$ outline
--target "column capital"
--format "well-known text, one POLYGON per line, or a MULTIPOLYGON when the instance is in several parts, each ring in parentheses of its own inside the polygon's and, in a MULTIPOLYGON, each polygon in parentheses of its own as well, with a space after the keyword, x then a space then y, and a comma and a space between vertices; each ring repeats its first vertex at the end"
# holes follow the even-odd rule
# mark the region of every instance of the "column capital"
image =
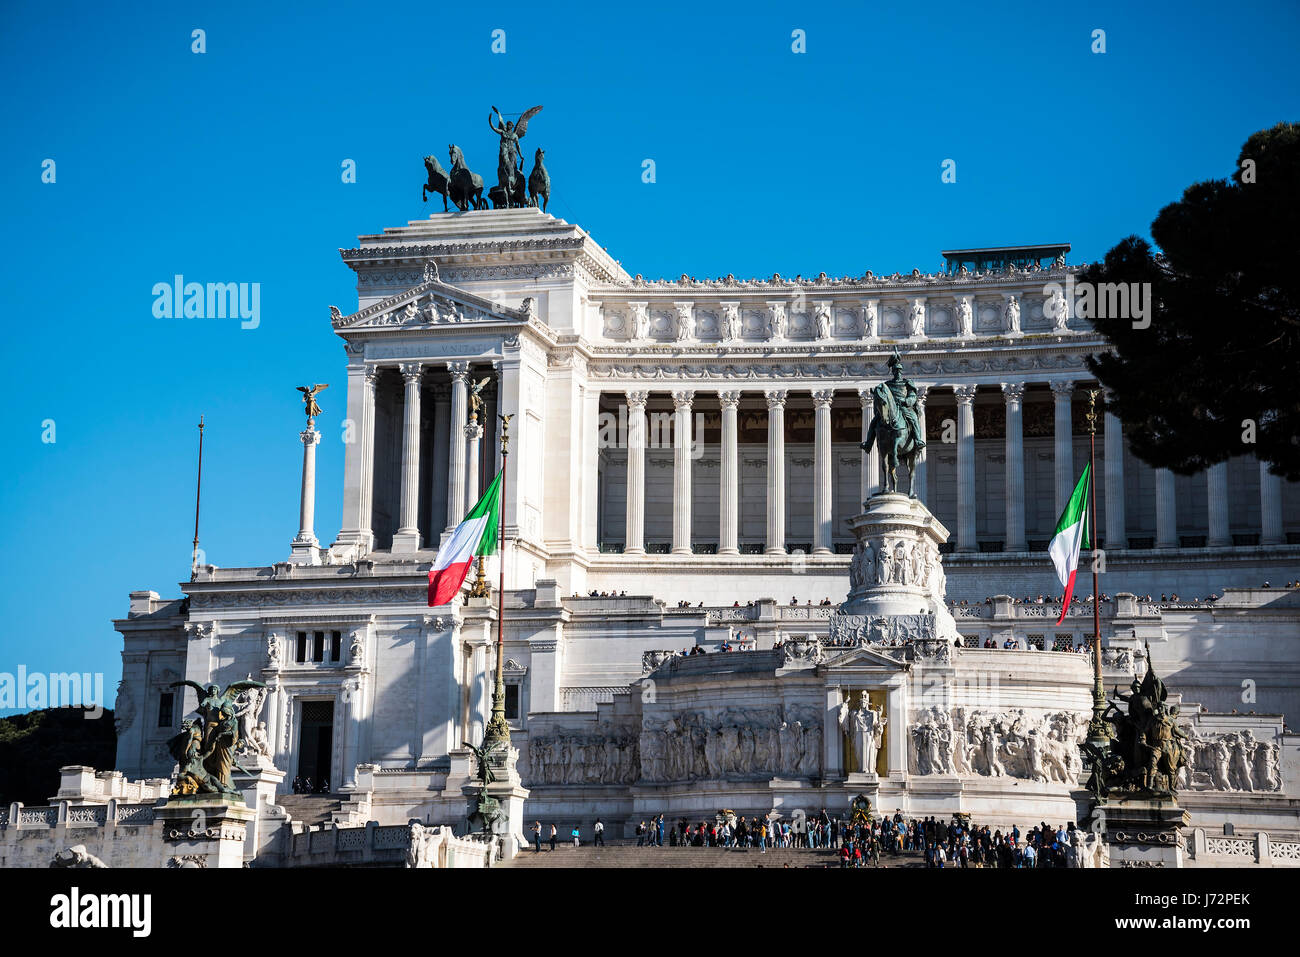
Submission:
POLYGON ((465 425, 464 430, 464 434, 467 439, 472 441, 480 438, 483 433, 483 427, 475 422, 472 422, 465 425))
POLYGON ((1057 379, 1053 380, 1049 383, 1051 390, 1058 401, 1064 400, 1070 398, 1077 384, 1074 380, 1057 379))
POLYGON ((381 372, 381 367, 376 364, 367 364, 364 370, 364 377, 366 385, 373 391, 377 379, 381 372))
POLYGON ((446 362, 447 368, 453 380, 457 382, 464 383, 468 381, 470 362, 463 360, 446 362))
POLYGON ((856 390, 861 403, 864 408, 871 405, 873 401, 872 392, 871 388, 863 388, 856 390))
POLYGON ((694 394, 694 390, 679 390, 671 393, 675 410, 689 412, 691 408, 694 394))
POLYGON ((725 409, 733 409, 737 408, 742 394, 740 391, 722 391, 718 393, 721 406, 725 409))
POLYGON ((916 402, 918 411, 923 413, 931 386, 927 385, 916 386, 917 398, 916 402))
POLYGON ((788 390, 778 389, 763 390, 767 406, 770 410, 783 409, 788 395, 788 390))
POLYGON ((625 393, 627 405, 632 409, 636 409, 643 410, 648 400, 649 391, 628 391, 625 393))
POLYGON ((320 432, 311 427, 309 427, 300 433, 300 439, 305 446, 313 446, 319 443, 321 436, 320 432))
POLYGON ((819 407, 829 407, 833 400, 834 394, 834 390, 818 390, 811 393, 815 405, 819 407))
POLYGON ((954 393, 959 405, 969 405, 975 397, 978 386, 974 384, 967 384, 963 385, 954 386, 954 393))
POLYGON ((399 364, 399 371, 408 384, 412 382, 418 383, 422 374, 423 366, 421 362, 405 362, 399 364))
POLYGON ((1004 400, 1008 405, 1017 404, 1022 400, 1025 387, 1025 383, 1001 383, 1001 388, 1004 395, 1004 400))

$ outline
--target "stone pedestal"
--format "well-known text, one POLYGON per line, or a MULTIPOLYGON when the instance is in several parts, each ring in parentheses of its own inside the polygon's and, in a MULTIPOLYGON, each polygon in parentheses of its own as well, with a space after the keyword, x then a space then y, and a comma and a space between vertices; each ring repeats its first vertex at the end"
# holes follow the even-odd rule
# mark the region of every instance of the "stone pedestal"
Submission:
POLYGON ((249 825, 255 824, 257 812, 245 805, 224 802, 211 795, 172 797, 155 809, 155 819, 161 822, 161 836, 168 850, 167 867, 241 868, 244 864, 249 825))
POLYGON ((1182 832, 1190 823, 1190 813, 1171 799, 1159 800, 1144 798, 1112 799, 1103 804, 1091 804, 1081 823, 1087 829, 1102 836, 1109 853, 1110 866, 1116 868, 1179 868, 1184 866, 1186 845, 1182 832))
POLYGON ((247 806, 254 811, 254 818, 248 830, 245 851, 249 859, 256 857, 258 852, 270 839, 275 830, 287 820, 287 815, 275 802, 275 797, 286 772, 275 767, 268 756, 261 755, 254 759, 242 755, 239 760, 249 770, 248 774, 235 769, 232 775, 233 785, 242 792, 247 806))
POLYGON ((496 816, 491 828, 498 841, 499 860, 510 860, 529 842, 524 833, 523 806, 531 791, 523 787, 517 770, 518 748, 506 747, 492 752, 488 759, 495 779, 484 788, 475 780, 461 788, 467 800, 467 817, 472 831, 481 831, 483 827, 483 815, 496 816))
POLYGON ((945 603, 946 582, 938 547, 948 540, 948 531, 929 511, 922 502, 899 493, 881 493, 868 499, 865 511, 847 522, 858 540, 850 568, 850 591, 837 616, 869 622, 883 633, 871 636, 873 640, 913 637, 946 640, 950 645, 957 637, 956 625, 945 603), (894 634, 893 623, 917 622, 933 618, 933 628, 924 628, 925 634, 894 634))

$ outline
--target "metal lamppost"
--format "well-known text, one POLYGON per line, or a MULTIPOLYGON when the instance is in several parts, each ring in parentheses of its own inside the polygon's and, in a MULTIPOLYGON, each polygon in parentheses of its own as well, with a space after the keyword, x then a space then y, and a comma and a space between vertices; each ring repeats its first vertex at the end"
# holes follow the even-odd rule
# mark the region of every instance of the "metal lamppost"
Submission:
POLYGON ((1088 518, 1092 540, 1092 552, 1094 628, 1092 647, 1094 678, 1092 716, 1088 726, 1087 743, 1099 752, 1105 751, 1110 745, 1110 732, 1103 715, 1107 706, 1102 673, 1102 659, 1100 633, 1100 611, 1101 595, 1099 587, 1100 561, 1097 539, 1095 479, 1095 438, 1097 421, 1096 400, 1099 390, 1089 390, 1089 404, 1086 416, 1090 435, 1089 504, 1090 514, 1088 518))
POLYGON ((504 652, 503 635, 504 608, 505 534, 505 509, 509 435, 508 430, 511 415, 499 415, 502 422, 501 445, 502 462, 501 483, 501 504, 498 521, 500 574, 498 590, 498 625, 496 671, 491 717, 485 729, 483 745, 484 751, 510 743, 510 734, 505 712, 505 689, 503 675, 504 652))

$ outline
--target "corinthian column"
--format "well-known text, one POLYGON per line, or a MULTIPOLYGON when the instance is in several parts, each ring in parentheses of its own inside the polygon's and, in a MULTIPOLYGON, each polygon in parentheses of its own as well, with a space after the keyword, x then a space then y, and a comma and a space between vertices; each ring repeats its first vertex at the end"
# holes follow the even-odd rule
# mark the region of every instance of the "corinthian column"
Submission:
POLYGON ((978 387, 974 385, 955 386, 958 411, 958 489, 958 529, 956 550, 960 552, 977 552, 974 453, 973 401, 978 387))
POLYGON ((1075 382, 1067 380, 1057 380, 1050 383, 1055 402, 1054 436, 1055 440, 1055 489, 1056 493, 1055 510, 1057 516, 1062 512, 1072 493, 1075 481, 1072 456, 1073 442, 1071 404, 1071 397, 1075 382))
POLYGON ((309 418, 306 429, 299 434, 304 448, 300 504, 300 529, 292 544, 292 552, 297 555, 307 557, 313 565, 318 561, 317 551, 318 541, 314 533, 315 461, 315 449, 320 439, 320 433, 314 429, 313 420, 309 418))
POLYGON ((691 415, 693 391, 677 391, 672 394, 674 405, 674 480, 672 553, 688 555, 693 553, 691 540, 692 526, 691 415))
POLYGON ((1208 547, 1221 547, 1231 545, 1228 510, 1227 461, 1212 465, 1207 471, 1208 536, 1206 543, 1208 547))
POLYGON ((1175 475, 1169 469, 1156 468, 1155 475, 1156 525, 1157 529, 1156 548, 1173 548, 1178 546, 1175 475))
POLYGON ((359 536, 365 551, 373 549, 374 539, 372 526, 373 498, 375 392, 379 369, 374 366, 368 366, 365 373, 364 390, 364 405, 361 436, 359 536))
POLYGON ((450 444, 448 472, 448 508, 446 532, 453 530, 464 517, 466 466, 465 428, 467 419, 469 363, 465 361, 455 361, 446 363, 452 379, 449 440, 450 444))
POLYGON ((1026 550, 1024 512, 1024 480, 1022 414, 1023 383, 1002 383, 1002 389, 1004 394, 1006 423, 1005 455, 1006 465, 1005 499, 1006 517, 1005 550, 1009 552, 1022 552, 1026 550))
POLYGON ((626 477, 625 554, 644 554, 644 518, 646 423, 645 408, 649 393, 644 391, 631 391, 626 393, 628 412, 628 440, 626 477))
POLYGON ((719 554, 738 554, 739 473, 738 468, 738 405, 741 393, 737 391, 719 393, 719 398, 722 412, 720 478, 720 511, 719 554))
POLYGON ((1281 478, 1271 473, 1267 462, 1261 461, 1259 465, 1261 505, 1261 545, 1285 544, 1285 539, 1282 517, 1281 492, 1281 478))
POLYGON ((420 396, 421 364, 417 362, 401 363, 400 370, 405 383, 403 429, 400 525, 393 539, 392 552, 409 552, 418 550, 422 545, 418 524, 418 493, 420 430, 420 396))
POLYGON ((785 485, 784 462, 784 406, 788 394, 786 390, 767 390, 765 394, 768 410, 767 524, 766 554, 785 555, 785 485))
MULTIPOLYGON (((879 489, 880 470, 879 458, 876 448, 873 444, 869 450, 863 449, 860 482, 860 495, 864 510, 866 501, 879 489)), ((873 404, 870 389, 860 389, 858 393, 860 400, 862 413, 861 426, 861 443, 866 444, 873 411, 873 404)))
POLYGON ((814 490, 813 520, 813 554, 830 554, 832 533, 832 472, 831 449, 831 407, 834 394, 833 390, 813 391, 812 396, 815 406, 814 490))
POLYGON ((480 450, 480 442, 484 429, 475 420, 466 425, 464 431, 467 447, 466 491, 464 509, 464 514, 468 514, 469 510, 476 504, 481 491, 479 470, 480 450))
POLYGON ((1110 549, 1125 548, 1127 543, 1124 474, 1124 447, 1121 420, 1108 410, 1104 417, 1105 438, 1104 489, 1106 510, 1105 533, 1105 546, 1110 549))

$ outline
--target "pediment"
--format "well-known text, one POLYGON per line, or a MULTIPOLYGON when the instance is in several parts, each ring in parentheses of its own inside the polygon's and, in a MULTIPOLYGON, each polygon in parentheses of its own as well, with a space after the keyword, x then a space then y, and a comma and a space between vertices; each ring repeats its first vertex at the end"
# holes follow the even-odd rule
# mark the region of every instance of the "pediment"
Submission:
POLYGON ((452 324, 483 322, 525 323, 530 318, 529 301, 521 308, 505 307, 442 281, 438 276, 436 268, 426 269, 423 281, 401 293, 391 296, 349 315, 343 315, 337 307, 330 306, 332 325, 336 331, 378 328, 416 328, 452 324))
POLYGON ((838 649, 825 649, 832 656, 822 664, 821 668, 824 673, 846 672, 903 673, 910 670, 910 665, 903 657, 904 648, 900 647, 884 650, 868 645, 860 645, 841 650, 839 654, 834 654, 838 649), (889 651, 897 652, 897 657, 889 652, 889 651))

